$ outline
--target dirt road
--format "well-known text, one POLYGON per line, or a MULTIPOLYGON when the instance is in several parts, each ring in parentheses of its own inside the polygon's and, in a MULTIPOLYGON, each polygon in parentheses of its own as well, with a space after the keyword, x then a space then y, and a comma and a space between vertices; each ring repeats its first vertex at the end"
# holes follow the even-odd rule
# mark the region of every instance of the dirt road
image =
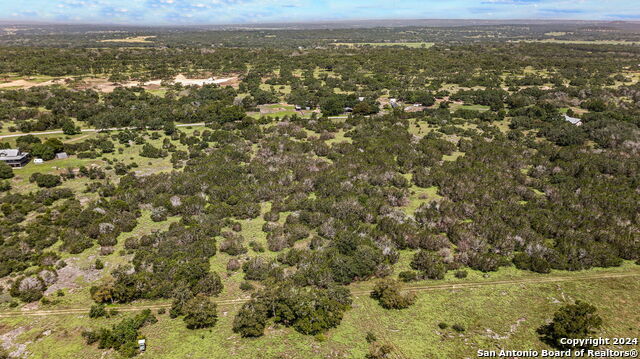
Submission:
MULTIPOLYGON (((421 292, 443 290, 468 289, 494 286, 520 284, 525 285, 529 284, 550 283, 574 281, 601 280, 636 277, 640 277, 640 273, 603 273, 578 276, 549 276, 538 278, 525 278, 521 279, 505 280, 466 282, 447 284, 438 284, 422 286, 405 286, 402 291, 421 292)), ((0 318, 7 318, 23 316, 75 315, 88 313, 88 308, 85 307, 81 308, 76 308, 45 310, 23 311, 14 311, 0 312, 0 318)), ((162 308, 168 308, 172 305, 168 303, 161 304, 108 307, 123 312, 131 312, 140 311, 146 309, 156 310, 162 308)), ((227 306, 241 304, 250 300, 250 298, 237 298, 233 299, 218 299, 213 301, 220 306, 227 306)), ((353 296, 369 295, 371 291, 368 290, 352 291, 353 296)))
MULTIPOLYGON (((8 138, 17 137, 28 135, 32 135, 36 136, 40 135, 63 134, 63 131, 59 130, 54 131, 37 132, 23 133, 14 134, 6 135, 0 135, 0 139, 4 138, 8 138)), ((122 127, 120 128, 93 129, 81 129, 81 132, 97 132, 112 131, 125 130, 130 129, 128 130, 139 129, 136 127, 122 127)), ((177 127, 204 126, 206 124, 202 122, 200 123, 180 124, 176 124, 176 128, 177 127)))

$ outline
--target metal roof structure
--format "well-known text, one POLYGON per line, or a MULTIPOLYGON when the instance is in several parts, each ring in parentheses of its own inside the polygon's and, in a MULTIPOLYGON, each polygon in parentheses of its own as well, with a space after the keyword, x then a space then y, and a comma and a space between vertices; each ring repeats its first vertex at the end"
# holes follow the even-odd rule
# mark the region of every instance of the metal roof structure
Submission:
POLYGON ((576 118, 572 117, 569 116, 565 114, 565 120, 573 124, 574 125, 581 125, 582 123, 581 119, 576 118))
POLYGON ((28 153, 21 152, 20 150, 16 149, 3 149, 1 150, 0 151, 0 160, 5 161, 19 160, 24 158, 29 155, 28 154, 28 153))

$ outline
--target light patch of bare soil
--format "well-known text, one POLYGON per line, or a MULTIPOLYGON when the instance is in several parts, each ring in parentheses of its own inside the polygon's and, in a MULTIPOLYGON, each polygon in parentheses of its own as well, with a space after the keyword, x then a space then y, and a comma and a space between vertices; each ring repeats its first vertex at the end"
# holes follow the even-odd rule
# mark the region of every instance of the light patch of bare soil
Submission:
POLYGON ((411 113, 416 112, 420 112, 426 109, 428 107, 423 106, 419 105, 421 106, 410 105, 410 106, 405 107, 405 112, 409 112, 411 113))
POLYGON ((38 310, 40 307, 40 305, 38 301, 33 302, 29 303, 28 303, 22 306, 21 310, 24 311, 31 311, 38 310))
POLYGON ((86 138, 90 136, 91 136, 91 134, 87 134, 85 135, 81 135, 83 136, 73 138, 63 141, 63 143, 70 143, 77 142, 86 138))
POLYGON ((289 107, 290 108, 284 107, 287 106, 283 104, 283 107, 270 107, 270 105, 260 105, 258 106, 261 115, 265 115, 272 114, 285 111, 291 111, 293 110, 289 107))
POLYGON ((487 337, 498 340, 502 340, 509 339, 517 330, 522 323, 526 321, 526 319, 524 318, 519 318, 515 323, 511 325, 509 330, 505 335, 501 335, 488 328, 486 329, 487 337))
MULTIPOLYGON (((96 78, 84 80, 83 88, 90 88, 105 93, 110 93, 114 91, 116 87, 135 87, 139 86, 147 90, 157 90, 162 89, 162 80, 155 80, 143 82, 135 81, 131 81, 119 84, 111 82, 106 79, 96 78)), ((184 86, 201 86, 209 84, 217 84, 221 86, 227 86, 238 87, 240 82, 237 76, 232 77, 218 78, 213 77, 201 79, 188 78, 181 74, 172 81, 168 81, 171 83, 178 83, 184 86)))
POLYGON ((118 87, 134 87, 139 86, 139 82, 128 82, 120 84, 118 83, 114 83, 103 78, 89 78, 84 80, 75 88, 80 89, 92 89, 101 92, 106 93, 110 93, 114 91, 118 87))
POLYGON ((202 86, 208 84, 219 84, 221 85, 230 82, 235 79, 235 77, 223 78, 219 78, 217 79, 212 77, 204 79, 194 79, 186 78, 184 75, 180 74, 174 80, 175 83, 179 83, 185 86, 195 85, 198 86, 202 86))
POLYGON ((6 35, 15 35, 17 31, 21 30, 20 29, 12 27, 6 27, 1 29, 6 35))
POLYGON ((72 290, 81 288, 81 284, 78 282, 83 282, 90 283, 96 281, 101 278, 101 271, 96 269, 89 265, 85 266, 80 265, 77 259, 73 258, 73 259, 66 260, 67 265, 57 271, 58 278, 56 282, 47 288, 44 295, 50 295, 61 289, 65 289, 72 290))
MULTIPOLYGON (((144 82, 134 81, 130 81, 122 83, 115 83, 103 78, 85 78, 75 83, 69 83, 73 80, 69 78, 61 78, 42 82, 33 81, 23 79, 4 82, 0 84, 0 89, 7 88, 28 89, 34 87, 69 84, 73 88, 81 90, 90 89, 105 93, 111 93, 118 87, 142 87, 146 90, 157 90, 162 89, 162 80, 155 80, 144 82)), ((221 86, 230 86, 237 88, 240 82, 238 76, 226 77, 212 77, 200 79, 192 78, 188 78, 181 74, 175 77, 170 83, 179 83, 185 86, 203 86, 209 84, 217 84, 221 86)))
POLYGON ((18 88, 27 89, 33 87, 56 85, 56 84, 61 85, 65 83, 68 79, 62 78, 63 79, 58 79, 41 82, 30 81, 23 79, 10 81, 8 82, 0 83, 0 88, 18 88))
POLYGON ((155 36, 137 36, 135 37, 131 37, 119 39, 109 39, 101 40, 98 42, 107 43, 149 43, 153 42, 149 39, 153 39, 157 37, 155 36))
MULTIPOLYGON (((214 78, 216 77, 200 78, 188 78, 181 74, 176 76, 173 80, 169 82, 186 86, 202 86, 210 84, 218 84, 222 86, 232 85, 238 81, 238 77, 214 78)), ((146 89, 159 89, 163 81, 161 80, 153 80, 142 83, 136 82, 130 82, 124 85, 142 86, 146 89)))
POLYGON ((16 339, 21 335, 27 331, 27 327, 18 327, 0 336, 0 345, 6 350, 10 353, 10 357, 15 358, 24 358, 28 356, 27 345, 31 343, 28 342, 24 343, 16 343, 16 339))

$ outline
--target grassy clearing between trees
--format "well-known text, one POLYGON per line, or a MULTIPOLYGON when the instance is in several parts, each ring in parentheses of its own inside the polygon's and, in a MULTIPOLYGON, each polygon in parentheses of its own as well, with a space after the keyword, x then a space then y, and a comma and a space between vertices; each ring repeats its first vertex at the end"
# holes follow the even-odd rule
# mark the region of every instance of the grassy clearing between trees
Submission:
POLYGON ((384 42, 373 42, 369 43, 335 43, 332 45, 339 46, 345 46, 349 47, 366 46, 379 47, 400 46, 412 48, 423 48, 421 47, 427 48, 431 47, 435 45, 435 43, 429 42, 396 42, 390 43, 384 42))
POLYGON ((109 39, 101 40, 98 42, 107 43, 152 43, 154 42, 149 39, 153 39, 156 37, 154 36, 138 36, 134 37, 130 37, 121 39, 109 39))
MULTIPOLYGON (((277 326, 268 328, 263 337, 256 339, 242 339, 231 331, 232 320, 240 304, 219 306, 219 322, 214 328, 191 331, 185 328, 182 321, 170 319, 167 314, 157 315, 159 322, 141 330, 147 339, 148 351, 140 357, 176 359, 181 358, 329 358, 334 357, 363 358, 369 347, 365 339, 366 333, 372 331, 379 340, 396 348, 395 358, 454 358, 473 357, 478 349, 545 349, 544 345, 536 338, 535 329, 546 322, 560 306, 578 299, 587 300, 597 306, 604 321, 602 336, 634 336, 640 321, 640 314, 633 305, 640 300, 640 283, 636 277, 623 278, 567 281, 556 283, 511 284, 464 289, 438 290, 418 293, 416 305, 404 310, 385 310, 366 295, 355 295, 352 309, 347 311, 341 325, 321 337, 304 336, 291 329, 277 326), (449 329, 455 324, 461 325, 466 329, 462 334, 449 329), (443 330, 438 327, 438 323, 447 323, 450 327, 443 330)), ((111 319, 100 318, 89 321, 85 315, 79 315, 1 319, 2 326, 27 329, 16 341, 33 342, 27 346, 32 358, 118 358, 114 351, 106 354, 92 346, 86 346, 79 332, 85 329, 107 326, 133 314, 124 312, 111 319)), ((605 270, 599 269, 561 275, 576 276, 594 273, 638 272, 640 267, 627 263, 624 267, 605 270)), ((507 268, 491 274, 490 280, 524 273, 507 268)), ((475 280, 476 273, 463 280, 446 277, 445 282, 475 280)), ((545 278, 544 274, 525 274, 525 276, 545 278)))
MULTIPOLYGON (((145 158, 138 156, 143 145, 134 145, 127 146, 119 145, 115 148, 123 148, 122 154, 117 151, 112 153, 103 155, 96 159, 85 158, 81 159, 76 156, 71 156, 66 159, 55 159, 50 161, 46 161, 42 164, 34 164, 32 161, 24 167, 15 170, 15 176, 11 181, 13 187, 22 192, 27 192, 31 190, 37 190, 36 183, 29 183, 29 178, 32 174, 37 172, 47 174, 59 174, 64 172, 69 168, 77 168, 81 166, 88 167, 94 165, 104 168, 109 164, 102 159, 116 160, 128 164, 134 162, 138 164, 137 170, 141 173, 155 173, 170 170, 171 164, 168 158, 145 158)), ((76 193, 83 189, 83 185, 89 182, 87 178, 76 178, 70 180, 64 181, 61 187, 73 189, 76 193)), ((64 141, 67 136, 61 135, 45 135, 37 137, 44 139, 49 138, 57 138, 64 141)), ((163 140, 159 139, 155 140, 149 138, 148 142, 155 146, 161 146, 163 140)), ((96 137, 98 134, 90 132, 89 137, 96 137)), ((81 134, 71 137, 74 138, 81 137, 86 135, 81 134)), ((108 174, 113 175, 113 171, 109 169, 108 174)), ((115 131, 110 134, 118 133, 115 131)))

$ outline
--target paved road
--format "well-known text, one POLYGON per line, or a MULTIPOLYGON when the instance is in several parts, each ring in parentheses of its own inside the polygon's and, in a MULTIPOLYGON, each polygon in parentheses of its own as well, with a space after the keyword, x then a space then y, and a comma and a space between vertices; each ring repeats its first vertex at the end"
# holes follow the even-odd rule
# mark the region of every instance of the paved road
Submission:
MULTIPOLYGON (((472 282, 461 282, 453 284, 438 284, 422 286, 405 286, 402 291, 413 292, 418 292, 444 290, 469 289, 494 286, 520 284, 525 285, 530 284, 551 283, 575 281, 582 281, 601 280, 636 277, 640 277, 640 273, 635 272, 633 273, 609 273, 593 274, 577 276, 557 276, 549 275, 544 277, 507 280, 486 281, 472 282)), ((85 307, 81 308, 73 308, 52 310, 14 311, 0 312, 0 318, 7 318, 29 316, 75 315, 84 314, 88 313, 88 308, 85 307)), ((150 305, 124 306, 108 307, 116 309, 121 312, 133 312, 148 309, 154 310, 171 307, 171 303, 161 303, 150 305)), ((218 299, 213 301, 220 306, 225 306, 241 304, 250 300, 250 298, 238 298, 234 299, 218 299)), ((353 296, 369 295, 372 291, 366 290, 352 291, 353 296)))
MULTIPOLYGON (((0 139, 4 138, 21 137, 19 136, 32 135, 36 136, 40 135, 63 134, 64 131, 58 130, 56 131, 37 132, 23 133, 14 134, 6 135, 0 135, 0 139)), ((81 129, 81 132, 99 132, 110 131, 125 130, 130 129, 128 130, 138 129, 138 127, 122 127, 120 128, 93 129, 81 129)), ((200 123, 178 124, 177 123, 176 127, 202 126, 206 124, 203 122, 200 123)))

